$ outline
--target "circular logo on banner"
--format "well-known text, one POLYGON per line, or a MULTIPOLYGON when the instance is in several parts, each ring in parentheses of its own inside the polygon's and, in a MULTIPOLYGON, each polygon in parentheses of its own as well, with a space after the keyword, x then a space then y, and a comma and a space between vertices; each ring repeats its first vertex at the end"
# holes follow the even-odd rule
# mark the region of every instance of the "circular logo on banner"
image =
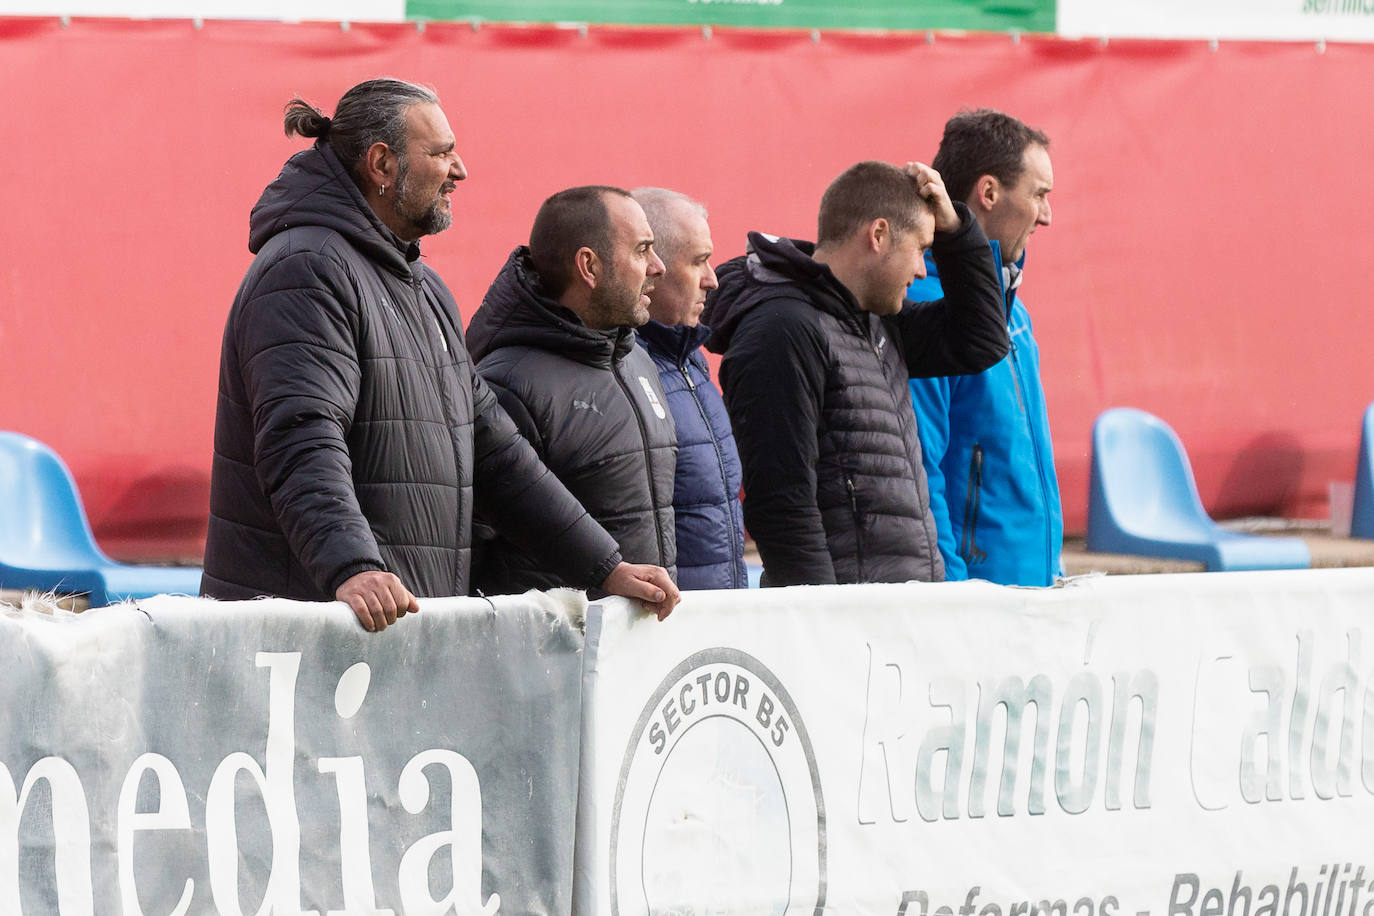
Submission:
POLYGON ((612 913, 823 913, 826 896, 826 829, 824 805, 814 751, 795 705, 777 677, 756 658, 735 649, 716 647, 694 653, 666 676, 644 707, 627 745, 614 801, 610 841, 610 900, 612 913))

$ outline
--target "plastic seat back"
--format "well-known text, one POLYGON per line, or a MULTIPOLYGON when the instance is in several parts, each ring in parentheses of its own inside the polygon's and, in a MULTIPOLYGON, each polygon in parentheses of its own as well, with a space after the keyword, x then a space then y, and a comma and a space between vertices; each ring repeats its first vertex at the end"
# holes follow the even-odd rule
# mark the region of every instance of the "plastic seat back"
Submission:
POLYGON ((1374 403, 1370 403, 1364 414, 1356 472, 1351 521, 1351 536, 1374 539, 1374 403))
POLYGON ((1094 424, 1088 545, 1092 550, 1120 550, 1122 534, 1174 540, 1206 540, 1214 527, 1202 505, 1185 449, 1174 431, 1163 420, 1136 408, 1113 408, 1103 413, 1094 424))
POLYGON ((1184 559, 1203 563, 1207 570, 1293 569, 1310 567, 1310 552, 1301 538, 1253 535, 1228 531, 1215 524, 1201 503, 1189 460, 1180 439, 1163 420, 1135 408, 1114 408, 1103 413, 1094 424, 1087 543, 1089 550, 1184 559))
POLYGON ((202 570, 195 567, 166 567, 120 564, 102 553, 94 537, 73 477, 58 455, 45 444, 16 432, 0 432, 0 587, 88 595, 92 607, 164 593, 197 594, 202 570))
POLYGON ((12 432, 0 432, 0 584, 8 584, 2 571, 7 567, 37 570, 94 570, 111 562, 97 547, 74 480, 68 468, 49 447, 27 436, 12 432))

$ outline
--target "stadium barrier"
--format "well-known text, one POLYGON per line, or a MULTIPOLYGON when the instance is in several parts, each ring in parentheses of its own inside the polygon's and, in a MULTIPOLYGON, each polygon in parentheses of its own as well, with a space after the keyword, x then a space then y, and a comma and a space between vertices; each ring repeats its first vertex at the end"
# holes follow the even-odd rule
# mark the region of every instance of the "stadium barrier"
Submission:
POLYGON ((381 635, 365 635, 338 605, 158 598, 62 620, 17 613, 0 617, 0 659, 7 685, 0 744, 0 914, 126 912, 382 914, 832 912, 941 916, 1362 916, 1374 913, 1374 860, 1364 839, 1374 808, 1374 663, 1362 650, 1373 621, 1374 569, 1083 578, 1054 589, 1010 589, 982 583, 822 587, 690 594, 664 624, 617 599, 585 605, 548 596, 434 600, 381 635))

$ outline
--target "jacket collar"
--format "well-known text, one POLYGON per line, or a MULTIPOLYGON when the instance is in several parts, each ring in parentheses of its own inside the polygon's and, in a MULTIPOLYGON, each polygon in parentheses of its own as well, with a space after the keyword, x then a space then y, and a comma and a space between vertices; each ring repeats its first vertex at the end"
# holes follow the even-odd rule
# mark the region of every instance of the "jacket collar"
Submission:
POLYGON ((295 154, 286 162, 277 178, 265 188, 250 215, 249 249, 255 254, 274 236, 294 227, 319 226, 338 232, 355 248, 388 271, 408 279, 422 274, 419 242, 404 242, 386 226, 367 203, 341 161, 327 143, 318 140, 313 146, 295 154))
POLYGON ((581 363, 610 369, 630 352, 635 342, 635 329, 623 327, 601 330, 587 327, 576 314, 545 293, 529 258, 528 247, 521 246, 514 250, 492 284, 469 325, 466 339, 473 358, 479 360, 492 351, 507 346, 526 346, 555 352, 581 363))
POLYGON ((735 330, 744 317, 761 303, 775 297, 793 299, 832 315, 861 334, 868 335, 876 318, 861 310, 852 294, 834 275, 828 266, 811 258, 815 248, 813 243, 750 231, 746 254, 731 259, 717 268, 718 287, 708 294, 703 318, 712 328, 706 347, 713 352, 725 353, 735 330))
POLYGON ((692 353, 702 346, 710 335, 710 327, 700 323, 694 326, 670 326, 651 320, 637 329, 637 333, 646 348, 653 354, 662 356, 672 361, 679 367, 685 365, 692 353))
MULTIPOLYGON (((1026 255, 1025 250, 1015 264, 1003 265, 999 242, 991 239, 988 244, 992 252, 1006 310, 1010 312, 1012 304, 1022 280, 1026 255)), ((931 251, 926 251, 925 258, 927 276, 937 281, 940 279, 938 267, 931 251)), ((922 281, 917 281, 913 286, 917 285, 922 281)))

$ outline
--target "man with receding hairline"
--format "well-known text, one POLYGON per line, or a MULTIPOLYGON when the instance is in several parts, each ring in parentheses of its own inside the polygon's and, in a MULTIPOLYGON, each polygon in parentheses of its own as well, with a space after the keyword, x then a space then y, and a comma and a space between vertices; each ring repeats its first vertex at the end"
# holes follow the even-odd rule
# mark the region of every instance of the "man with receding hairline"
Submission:
POLYGON ((909 375, 977 372, 1004 356, 1008 344, 987 240, 963 203, 951 203, 937 172, 914 162, 904 170, 882 162, 860 162, 835 178, 821 199, 816 245, 750 232, 748 253, 721 266, 703 318, 713 328, 707 347, 723 354, 720 378, 744 469, 744 521, 761 554, 764 585, 942 580, 943 574, 907 384, 909 375), (923 253, 929 247, 949 278, 944 299, 919 305, 905 300, 906 287, 924 272, 923 253))
POLYGON ((211 482, 211 500, 202 593, 234 600, 264 595, 346 603, 365 630, 379 631, 419 608, 416 598, 468 594, 474 504, 503 534, 524 545, 572 584, 643 599, 662 617, 677 603, 677 590, 663 568, 625 563, 613 540, 544 467, 472 368, 452 293, 420 259, 419 239, 451 225, 450 194, 468 175, 434 91, 393 78, 359 83, 342 96, 332 118, 298 97, 286 107, 285 131, 316 140, 289 160, 251 211, 249 247, 255 256, 228 316, 223 341, 211 482))
MULTIPOLYGON (((615 539, 626 561, 663 567, 674 573, 676 552, 672 503, 676 434, 652 360, 636 343, 635 329, 648 319, 649 294, 665 268, 654 250, 654 236, 642 210, 626 190, 607 186, 585 186, 558 192, 544 202, 534 220, 529 245, 514 249, 468 326, 468 342, 482 376, 545 463, 615 539)), ((482 547, 475 579, 487 593, 506 593, 566 584, 557 572, 540 563, 521 545, 499 536, 482 547)))
POLYGON ((743 554, 745 540, 740 502, 742 471, 726 408, 700 349, 711 329, 699 322, 708 292, 718 285, 711 263, 713 248, 705 206, 683 194, 662 188, 640 188, 632 192, 649 220, 665 271, 650 293, 650 319, 638 331, 641 343, 654 360, 677 430, 678 446, 674 501, 679 586, 685 589, 744 588, 749 584, 743 554))

